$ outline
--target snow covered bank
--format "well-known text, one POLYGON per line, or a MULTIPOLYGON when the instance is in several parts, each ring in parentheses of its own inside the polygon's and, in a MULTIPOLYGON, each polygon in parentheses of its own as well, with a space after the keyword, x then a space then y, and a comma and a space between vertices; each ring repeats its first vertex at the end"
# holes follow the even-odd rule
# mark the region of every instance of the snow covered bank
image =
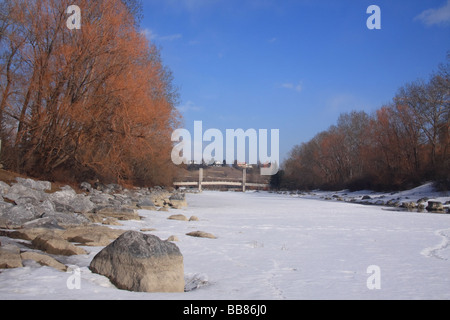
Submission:
MULTIPOLYGON (((142 221, 126 221, 122 228, 137 230, 152 228, 157 230, 148 232, 164 239, 174 234, 180 241, 176 243, 184 257, 185 277, 192 290, 184 293, 170 294, 134 293, 117 289, 104 277, 91 273, 87 267, 101 247, 83 247, 90 254, 65 258, 64 262, 72 266, 72 272, 65 273, 31 263, 22 268, 0 271, 0 299, 270 299, 450 299, 450 215, 413 212, 384 211, 380 206, 368 206, 340 201, 325 201, 305 196, 280 195, 263 192, 244 193, 206 191, 201 194, 187 194, 188 208, 166 212, 140 211, 142 221), (199 221, 179 221, 166 219, 175 212, 198 217, 199 221), (193 238, 185 234, 197 230, 213 233, 218 239, 193 238), (374 278, 381 288, 370 290, 368 284, 374 278), (378 266, 379 274, 373 274, 369 266, 378 266)), ((12 240, 1 236, 2 244, 12 240)), ((441 196, 441 201, 446 202, 450 197, 441 196)))
POLYGON ((410 190, 395 192, 376 192, 368 190, 353 192, 345 190, 335 192, 325 191, 301 192, 282 192, 282 194, 286 194, 303 198, 342 201, 354 203, 373 205, 384 206, 398 208, 415 209, 419 211, 425 211, 428 201, 437 201, 443 203, 447 211, 450 207, 450 192, 445 192, 435 191, 432 182, 430 182, 410 190))

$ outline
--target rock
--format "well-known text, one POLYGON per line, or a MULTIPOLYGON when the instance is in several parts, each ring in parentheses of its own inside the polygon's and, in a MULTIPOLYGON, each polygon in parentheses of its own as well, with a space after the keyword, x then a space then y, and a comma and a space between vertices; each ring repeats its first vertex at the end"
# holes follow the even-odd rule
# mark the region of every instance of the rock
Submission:
POLYGON ((39 216, 41 216, 46 213, 49 212, 57 211, 54 203, 51 201, 47 199, 43 201, 38 203, 39 204, 35 205, 36 214, 39 216))
POLYGON ((64 212, 60 212, 52 211, 54 212, 49 212, 42 215, 42 218, 50 218, 55 219, 60 226, 65 227, 71 227, 83 225, 86 225, 90 223, 90 221, 88 218, 81 214, 64 212))
POLYGON ((444 207, 442 203, 438 201, 428 201, 428 206, 426 208, 427 211, 432 212, 436 212, 443 213, 444 211, 444 207))
POLYGON ((33 229, 37 228, 48 229, 55 229, 64 230, 64 228, 60 226, 57 219, 53 217, 49 216, 47 217, 41 218, 30 221, 24 224, 23 227, 25 229, 33 229))
POLYGON ((6 194, 3 196, 11 200, 15 201, 22 197, 27 197, 36 199, 38 201, 44 201, 47 195, 44 191, 31 188, 30 188, 18 183, 15 184, 13 184, 6 194))
POLYGON ((47 255, 35 252, 24 252, 20 254, 22 260, 33 260, 37 262, 41 265, 44 266, 48 266, 64 272, 68 271, 67 270, 67 266, 61 263, 55 259, 47 255))
POLYGON ((424 202, 426 202, 430 199, 428 197, 424 197, 422 198, 421 198, 418 200, 417 201, 418 204, 424 202))
POLYGON ((122 226, 122 224, 118 222, 119 221, 115 218, 111 217, 106 217, 104 218, 103 218, 101 222, 103 225, 107 225, 122 226))
POLYGON ((128 207, 133 209, 137 209, 138 208, 137 204, 139 200, 138 197, 133 196, 129 194, 115 194, 110 197, 113 197, 108 200, 108 205, 111 206, 122 207, 120 206, 128 207))
POLYGON ((210 233, 202 232, 204 231, 195 231, 193 232, 187 233, 186 235, 194 237, 207 238, 213 239, 217 239, 217 237, 210 233))
POLYGON ((96 208, 96 205, 91 201, 89 196, 86 196, 82 194, 77 194, 70 186, 66 186, 60 189, 63 190, 48 195, 48 199, 54 203, 56 211, 65 212, 85 213, 90 212, 96 208))
POLYGON ((16 180, 18 183, 28 188, 41 191, 50 190, 51 190, 51 183, 47 181, 36 181, 32 179, 28 179, 17 177, 16 180))
POLYGON ((156 206, 155 205, 151 199, 147 198, 143 198, 137 203, 137 207, 144 210, 157 210, 156 206))
POLYGON ((90 195, 90 201, 97 205, 101 205, 106 206, 111 204, 110 201, 115 199, 114 198, 114 197, 110 195, 97 192, 96 190, 93 195, 90 195))
POLYGON ((5 195, 9 191, 11 187, 6 183, 2 181, 0 181, 0 195, 5 195))
POLYGON ((53 204, 54 209, 50 211, 54 211, 64 213, 69 213, 73 212, 73 207, 67 204, 64 204, 57 201, 54 201, 53 204))
POLYGON ((0 249, 0 269, 4 269, 15 268, 23 267, 22 262, 22 260, 20 254, 20 250, 17 246, 11 245, 3 245, 0 249))
POLYGON ((177 246, 170 242, 160 240, 158 237, 134 231, 128 231, 121 236, 97 254, 92 261, 89 267, 91 271, 108 277, 112 283, 120 289, 139 292, 184 292, 184 273, 183 258, 177 246))
POLYGON ((85 213, 90 212, 95 209, 96 205, 89 199, 91 198, 81 195, 77 195, 73 200, 69 202, 69 206, 73 207, 72 208, 71 212, 81 213, 85 213))
POLYGON ((179 238, 177 236, 173 235, 169 237, 166 241, 177 242, 179 241, 179 238))
POLYGON ((361 200, 371 200, 372 198, 370 196, 366 195, 364 196, 363 196, 361 200))
POLYGON ((187 217, 181 214, 176 214, 178 215, 172 215, 167 218, 170 220, 175 220, 184 221, 188 221, 187 217))
POLYGON ((14 202, 12 203, 8 201, 8 202, 0 196, 0 212, 3 212, 5 209, 13 207, 15 204, 14 202))
POLYGON ((112 217, 116 218, 120 220, 140 220, 140 218, 136 210, 130 208, 116 207, 106 207, 96 210, 96 214, 100 214, 105 216, 112 217))
POLYGON ((416 202, 410 201, 412 202, 403 202, 400 207, 403 208, 405 208, 409 210, 415 209, 417 206, 416 202))
POLYGON ((86 192, 92 193, 91 192, 94 190, 91 184, 87 182, 82 182, 80 185, 80 189, 86 192))
POLYGON ((169 205, 176 209, 180 209, 183 207, 187 207, 187 203, 185 199, 185 194, 179 193, 177 193, 169 197, 169 205))
POLYGON ((103 192, 105 189, 106 191, 106 186, 102 183, 98 181, 97 181, 93 184, 93 188, 96 190, 103 192))
POLYGON ((32 197, 26 197, 22 196, 15 200, 15 204, 18 205, 33 204, 31 205, 37 206, 39 202, 39 201, 32 197))
POLYGON ((121 185, 112 183, 107 185, 106 184, 107 189, 106 192, 120 192, 124 189, 123 188, 121 185))
POLYGON ((50 230, 46 228, 31 228, 27 229, 20 229, 9 233, 9 237, 15 239, 20 239, 24 240, 33 241, 36 237, 48 234, 50 233, 53 234, 61 235, 63 232, 63 230, 55 229, 50 230))
POLYGON ((90 212, 96 208, 96 205, 89 199, 91 198, 86 196, 80 195, 76 195, 78 196, 68 205, 71 205, 73 209, 73 212, 78 213, 85 213, 90 212))
POLYGON ((395 199, 390 199, 392 200, 388 200, 386 204, 386 205, 396 207, 400 207, 401 205, 399 201, 395 199))
POLYGON ((199 221, 199 218, 195 216, 191 216, 189 220, 190 221, 199 221))
POLYGON ((70 243, 66 240, 60 236, 54 233, 45 233, 47 234, 37 236, 32 242, 33 247, 39 250, 44 251, 50 254, 69 256, 74 255, 80 255, 88 253, 85 250, 70 243))
POLYGON ((185 288, 185 292, 189 292, 200 288, 209 285, 209 280, 207 275, 205 274, 193 274, 195 275, 190 275, 186 277, 185 281, 186 283, 185 288))
POLYGON ((87 246, 106 246, 110 244, 114 240, 118 238, 125 231, 121 230, 112 229, 104 226, 88 226, 84 227, 77 227, 71 228, 63 232, 61 235, 63 238, 71 242, 75 242, 80 243, 87 246))
POLYGON ((37 219, 38 215, 33 205, 28 203, 29 204, 20 205, 9 207, 4 210, 0 214, 0 227, 8 229, 16 229, 21 228, 24 223, 37 219))
POLYGON ((163 188, 154 188, 151 190, 151 194, 149 196, 152 201, 155 205, 159 207, 163 207, 164 205, 169 203, 169 197, 172 195, 166 190, 161 189, 163 188))

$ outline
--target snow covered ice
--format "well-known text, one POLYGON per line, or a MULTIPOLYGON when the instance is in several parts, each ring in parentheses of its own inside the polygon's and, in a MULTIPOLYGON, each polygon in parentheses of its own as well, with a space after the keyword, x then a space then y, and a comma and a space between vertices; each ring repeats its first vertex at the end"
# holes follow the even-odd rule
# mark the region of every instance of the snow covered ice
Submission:
MULTIPOLYGON (((181 240, 177 244, 183 254, 187 293, 136 293, 116 289, 105 277, 91 273, 87 266, 101 247, 82 247, 88 251, 88 255, 66 257, 61 261, 70 266, 72 271, 65 273, 29 262, 22 269, 0 270, 0 299, 186 299, 193 300, 228 299, 232 300, 253 299, 450 299, 450 215, 421 212, 389 211, 380 206, 370 206, 338 201, 325 201, 320 199, 323 193, 305 196, 262 192, 242 193, 205 191, 200 194, 187 194, 188 208, 168 212, 140 211, 142 221, 124 221, 124 226, 116 227, 131 230, 154 228, 150 233, 164 239, 174 234, 181 240), (368 280, 372 275, 369 266, 379 267, 379 289, 369 289, 368 280), (175 213, 198 217, 199 221, 174 221, 166 218, 175 213), (218 239, 193 238, 185 234, 197 230, 214 234, 218 239), (75 275, 77 269, 80 287, 68 286, 71 277, 75 275)), ((394 197, 410 198, 428 196, 444 202, 450 200, 448 195, 430 194, 430 189, 426 186, 417 190, 399 194, 394 197)), ((1 236, 2 245, 12 240, 1 236)), ((371 194, 372 198, 382 197, 382 194, 371 194)), ((359 193, 346 195, 356 197, 359 193)))

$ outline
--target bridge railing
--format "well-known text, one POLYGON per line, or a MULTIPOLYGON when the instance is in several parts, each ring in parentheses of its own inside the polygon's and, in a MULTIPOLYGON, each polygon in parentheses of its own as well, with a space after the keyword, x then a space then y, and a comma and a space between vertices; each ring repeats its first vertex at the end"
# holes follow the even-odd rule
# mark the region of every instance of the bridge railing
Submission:
POLYGON ((174 186, 179 187, 184 187, 191 186, 198 187, 198 191, 202 191, 203 186, 233 186, 242 187, 242 191, 245 192, 247 187, 262 188, 269 188, 270 186, 269 184, 257 183, 250 183, 246 181, 246 169, 243 169, 243 176, 242 181, 203 181, 203 170, 201 167, 199 170, 199 177, 198 181, 178 182, 174 182, 174 186))

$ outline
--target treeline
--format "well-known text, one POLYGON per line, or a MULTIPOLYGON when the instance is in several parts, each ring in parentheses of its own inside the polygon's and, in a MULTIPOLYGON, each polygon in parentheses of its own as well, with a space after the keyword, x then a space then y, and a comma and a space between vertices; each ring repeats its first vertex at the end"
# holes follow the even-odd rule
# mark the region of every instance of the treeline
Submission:
POLYGON ((369 189, 376 190, 394 190, 416 186, 425 181, 435 180, 441 189, 450 190, 450 54, 447 55, 447 63, 439 65, 438 70, 431 75, 428 81, 421 80, 407 84, 401 88, 391 102, 370 115, 362 111, 342 114, 335 125, 317 135, 310 141, 294 147, 284 165, 284 170, 272 179, 273 187, 293 189, 323 189, 334 190, 347 188, 353 190, 369 189))
POLYGON ((0 132, 2 143, 1 163, 8 169, 42 178, 82 180, 97 179, 104 181, 144 185, 167 184, 171 182, 173 171, 170 166, 171 134, 181 118, 174 107, 178 99, 170 71, 163 65, 158 49, 147 40, 138 27, 141 8, 138 0, 79 0, 75 3, 81 8, 81 30, 69 30, 66 23, 70 16, 66 11, 73 1, 65 0, 2 0, 0 4, 0 132))

